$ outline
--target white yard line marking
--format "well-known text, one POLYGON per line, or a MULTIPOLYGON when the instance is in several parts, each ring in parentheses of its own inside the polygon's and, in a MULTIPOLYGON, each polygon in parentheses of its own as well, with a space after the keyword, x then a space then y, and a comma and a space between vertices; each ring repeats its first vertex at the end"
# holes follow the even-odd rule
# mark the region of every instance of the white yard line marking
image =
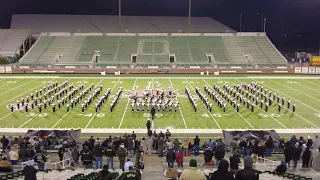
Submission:
MULTIPOLYGON (((187 129, 187 126, 183 115, 182 111, 180 107, 180 104, 178 107, 183 121, 186 129, 187 129)), ((169 79, 169 80, 172 86, 173 91, 174 89, 173 84, 170 78, 169 79)), ((175 99, 177 100, 177 95, 175 99)))
POLYGON ((11 91, 25 85, 37 80, 38 79, 33 79, 35 80, 32 80, 26 83, 20 85, 16 87, 12 88, 11 89, 0 94, 1 95, 11 91))
POLYGON ((319 84, 312 82, 302 79, 304 81, 311 84, 315 85, 320 86, 320 84, 319 84))
MULTIPOLYGON (((232 107, 239 116, 253 129, 254 129, 254 126, 250 125, 252 124, 250 123, 238 112, 236 110, 228 101, 226 101, 230 106, 231 107, 232 107)), ((203 79, 204 83, 205 82, 212 90, 213 88, 208 82, 203 79)))
MULTIPOLYGON (((130 99, 128 96, 128 101, 126 105, 125 110, 122 117, 118 128, 120 129, 121 126, 123 122, 124 118, 125 115, 128 107, 129 101, 130 103, 130 99)), ((137 79, 138 78, 136 78, 132 88, 133 89, 136 83, 137 79)))
POLYGON ((0 117, 0 122, 2 120, 13 113, 14 112, 10 112, 10 113, 1 118, 0 117))
MULTIPOLYGON (((221 129, 220 125, 218 123, 211 113, 205 106, 203 102, 201 100, 201 102, 207 111, 215 122, 219 129, 221 129)), ((189 79, 185 79, 189 85, 193 90, 196 94, 196 92, 195 89, 193 87, 188 80, 189 79)))
POLYGON ((307 86, 300 84, 302 83, 298 83, 296 84, 305 88, 309 89, 318 93, 319 91, 319 90, 307 87, 307 86))
POLYGON ((285 96, 290 98, 291 99, 296 101, 309 108, 312 109, 318 113, 320 112, 319 110, 315 109, 312 107, 296 99, 285 94, 278 90, 276 90, 273 88, 272 88, 269 86, 265 84, 263 85, 267 87, 269 87, 267 88, 274 90, 272 91, 279 93, 277 94, 281 94, 285 96))
MULTIPOLYGON (((271 115, 264 110, 262 110, 264 109, 259 107, 259 106, 255 106, 264 112, 270 117, 277 122, 282 126, 287 129, 288 129, 286 126, 276 119, 271 115)), ((240 82, 240 83, 242 82, 236 79, 236 81, 240 82)))
POLYGON ((41 113, 38 113, 36 114, 31 118, 27 121, 18 127, 21 128, 26 124, 32 120, 34 118, 40 114, 41 113))
MULTIPOLYGON (((96 116, 97 112, 95 112, 93 116, 90 120, 85 127, 86 128, 87 128, 94 118, 96 116)), ((119 79, 116 83, 111 90, 110 94, 112 92, 119 82, 121 80, 119 79)))
MULTIPOLYGON (((68 112, 57 121, 52 127, 53 128, 60 122, 64 119, 65 116, 69 114, 72 110, 71 108, 69 111, 70 112, 68 112)), ((94 88, 98 86, 104 79, 105 78, 102 78, 97 85, 96 84, 93 88, 94 91, 94 88)), ((81 82, 83 82, 87 80, 89 78, 86 78, 86 79, 81 82)), ((76 108, 75 106, 74 108, 76 108)), ((84 98, 83 99, 84 101, 84 98)))
POLYGON ((306 96, 310 97, 310 98, 315 100, 320 101, 320 100, 308 95, 308 94, 302 92, 298 90, 294 89, 290 87, 277 82, 278 81, 276 81, 269 79, 271 81, 280 85, 288 88, 295 91, 305 95, 306 96))

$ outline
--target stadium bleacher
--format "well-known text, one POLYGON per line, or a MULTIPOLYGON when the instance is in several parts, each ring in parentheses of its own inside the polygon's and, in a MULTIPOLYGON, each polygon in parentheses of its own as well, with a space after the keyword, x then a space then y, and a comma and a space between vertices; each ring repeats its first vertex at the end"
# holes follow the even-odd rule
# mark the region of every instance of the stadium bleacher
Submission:
POLYGON ((29 34, 29 30, 17 30, 5 29, 1 29, 0 32, 0 55, 11 56, 15 55, 16 52, 27 38, 29 34))
POLYGON ((154 65, 166 66, 172 64, 187 66, 199 66, 199 65, 211 67, 215 65, 222 67, 238 66, 243 67, 252 66, 256 65, 262 67, 286 66, 285 61, 265 36, 260 36, 256 37, 252 36, 41 36, 27 54, 19 61, 23 65, 29 64, 74 65, 94 65, 99 66, 128 64, 132 64, 132 56, 137 55, 136 64, 141 66, 145 65, 149 66, 154 65), (169 63, 169 54, 173 54, 176 57, 173 63, 169 63), (97 62, 93 61, 96 51, 101 52, 97 62), (210 63, 207 54, 212 54, 213 59, 210 63), (60 54, 60 60, 56 60, 60 54))

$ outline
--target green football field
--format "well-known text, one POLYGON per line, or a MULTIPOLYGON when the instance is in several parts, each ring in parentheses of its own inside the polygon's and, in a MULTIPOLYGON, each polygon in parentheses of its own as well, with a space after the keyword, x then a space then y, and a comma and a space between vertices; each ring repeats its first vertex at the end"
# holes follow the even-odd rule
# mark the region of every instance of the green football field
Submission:
POLYGON ((266 76, 244 77, 202 77, 198 76, 194 77, 190 76, 183 77, 171 76, 156 76, 108 77, 44 76, 33 76, 30 78, 27 76, 7 77, 0 77, 0 128, 61 128, 120 129, 144 129, 146 121, 150 115, 146 112, 132 112, 128 94, 136 83, 142 91, 151 81, 151 88, 155 88, 156 84, 159 82, 164 89, 168 88, 169 83, 172 83, 173 88, 178 94, 177 99, 180 103, 180 107, 177 112, 157 112, 154 128, 187 129, 280 129, 306 129, 318 129, 320 126, 320 80, 315 78, 306 79, 300 78, 281 76, 274 78, 266 76), (195 87, 199 86, 204 93, 204 85, 206 84, 212 87, 214 83, 222 87, 226 83, 232 86, 236 83, 244 82, 248 83, 253 81, 276 93, 289 99, 297 105, 296 112, 291 112, 292 108, 283 107, 279 114, 277 103, 273 103, 266 113, 264 108, 255 107, 253 113, 242 105, 238 114, 228 103, 226 113, 211 99, 209 98, 213 105, 213 109, 210 113, 205 107, 199 99, 198 102, 198 111, 194 112, 193 108, 188 99, 185 93, 185 87, 187 86, 196 98, 195 87), (100 110, 96 114, 94 104, 92 104, 82 113, 79 105, 67 112, 65 105, 54 113, 51 106, 39 113, 38 108, 32 109, 27 113, 23 110, 17 110, 12 113, 7 106, 11 103, 15 104, 17 100, 41 88, 45 85, 57 80, 60 85, 63 81, 68 80, 68 84, 75 84, 84 83, 85 88, 92 83, 96 86, 103 86, 103 94, 108 87, 112 89, 111 94, 100 110), (122 86, 124 90, 113 112, 110 112, 110 102, 120 86, 122 86))

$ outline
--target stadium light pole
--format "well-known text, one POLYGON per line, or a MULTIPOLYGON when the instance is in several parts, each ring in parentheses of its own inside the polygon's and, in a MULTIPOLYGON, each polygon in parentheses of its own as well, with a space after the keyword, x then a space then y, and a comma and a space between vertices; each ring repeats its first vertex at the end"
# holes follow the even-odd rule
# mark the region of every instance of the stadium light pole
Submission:
POLYGON ((264 33, 266 33, 266 23, 267 19, 265 17, 264 19, 264 33))
POLYGON ((119 15, 118 19, 119 21, 119 25, 120 33, 122 28, 121 27, 121 0, 119 0, 119 11, 118 9, 119 15))
POLYGON ((242 32, 242 12, 240 15, 240 32, 242 32))
POLYGON ((191 0, 189 0, 189 9, 188 13, 189 11, 188 22, 188 31, 190 34, 191 28, 191 0))

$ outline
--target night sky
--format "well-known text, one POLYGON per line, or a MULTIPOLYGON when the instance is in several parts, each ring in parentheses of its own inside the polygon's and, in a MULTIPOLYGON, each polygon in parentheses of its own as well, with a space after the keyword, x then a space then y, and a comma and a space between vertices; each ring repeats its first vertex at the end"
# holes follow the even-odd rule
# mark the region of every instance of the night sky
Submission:
MULTIPOLYGON (((242 12, 243 23, 242 31, 261 31, 262 27, 262 15, 267 18, 267 23, 266 30, 269 37, 280 50, 286 53, 298 51, 305 51, 315 53, 319 53, 320 36, 320 0, 192 0, 192 16, 211 17, 240 32, 239 21, 242 12)), ((114 15, 118 14, 118 0, 54 0, 0 0, 0 28, 10 28, 11 18, 12 14, 72 14, 95 15, 114 15)), ((122 15, 149 16, 188 16, 188 0, 122 0, 122 15)))

